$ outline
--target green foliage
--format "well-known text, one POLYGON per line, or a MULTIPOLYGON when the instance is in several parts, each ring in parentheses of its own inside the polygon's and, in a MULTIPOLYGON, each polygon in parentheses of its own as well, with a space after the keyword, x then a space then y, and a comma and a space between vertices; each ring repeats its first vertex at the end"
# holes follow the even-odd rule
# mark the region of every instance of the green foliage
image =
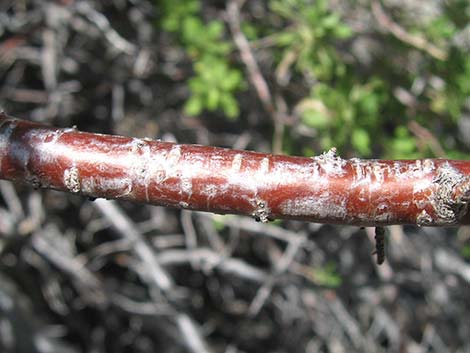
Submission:
POLYGON ((441 77, 446 77, 446 80, 442 86, 438 87, 433 87, 429 89, 429 95, 432 99, 430 107, 433 112, 442 115, 449 115, 454 123, 460 119, 464 105, 470 95, 470 52, 466 53, 455 48, 451 48, 448 61, 436 63, 434 71, 441 77))
MULTIPOLYGON (((460 42, 465 41, 463 29, 470 23, 470 6, 468 1, 458 0, 448 2, 432 14, 418 18, 408 15, 405 8, 383 8, 387 15, 414 38, 419 38, 437 48, 447 59, 437 58, 421 45, 416 47, 392 34, 377 21, 367 21, 359 25, 356 17, 351 15, 351 10, 370 16, 370 4, 358 2, 338 4, 322 0, 270 0, 267 7, 258 7, 259 14, 250 13, 248 1, 241 10, 242 32, 253 45, 253 52, 272 91, 286 99, 288 111, 292 111, 308 136, 317 136, 309 146, 298 146, 294 132, 302 129, 287 129, 283 138, 284 150, 294 154, 302 150, 310 154, 336 146, 341 153, 351 156, 401 158, 434 157, 434 151, 409 130, 411 120, 433 134, 449 156, 468 159, 468 154, 458 151, 462 148, 456 126, 462 115, 470 110, 470 56, 468 44, 458 44, 456 37, 460 35, 460 42), (370 57, 368 64, 351 48, 361 39, 365 40, 364 49, 370 57), (378 50, 370 50, 366 41, 375 41, 378 50)), ((246 80, 238 66, 243 65, 234 54, 235 47, 224 22, 222 3, 204 2, 200 0, 160 0, 161 28, 176 37, 192 63, 193 75, 188 81, 190 95, 184 106, 185 113, 198 116, 206 111, 223 113, 227 118, 236 118, 240 112, 237 93, 244 89, 246 80), (203 17, 203 8, 205 17, 217 15, 208 20, 203 17)), ((258 98, 254 95, 242 103, 248 110, 261 109, 258 98)))
POLYGON ((201 114, 205 110, 212 111, 221 111, 230 119, 235 119, 239 114, 239 105, 234 95, 244 87, 243 77, 240 70, 232 66, 227 57, 233 49, 233 44, 223 39, 226 31, 223 21, 215 20, 205 23, 200 17, 200 12, 201 5, 199 0, 163 0, 162 5, 162 27, 165 31, 176 33, 180 41, 193 63, 194 75, 188 82, 190 96, 184 107, 186 114, 193 116, 201 114))
POLYGON ((336 267, 334 263, 328 263, 326 266, 318 268, 311 268, 308 274, 308 278, 313 282, 318 285, 331 288, 336 288, 340 286, 342 282, 342 278, 336 271, 336 267))
POLYGON ((219 57, 209 55, 204 57, 195 64, 195 71, 196 75, 189 80, 189 86, 192 94, 185 106, 185 112, 189 115, 198 115, 205 109, 212 111, 219 109, 223 111, 228 118, 235 118, 239 115, 239 110, 237 102, 233 96, 233 92, 240 88, 242 83, 242 77, 239 71, 230 68, 225 60, 221 60, 219 57))
POLYGON ((304 124, 318 131, 320 149, 329 149, 333 144, 341 150, 348 150, 352 148, 363 156, 370 156, 372 152, 371 132, 380 125, 379 115, 381 106, 385 99, 382 81, 377 78, 372 78, 366 83, 361 83, 359 79, 347 69, 347 65, 342 61, 334 45, 339 40, 343 40, 352 36, 352 30, 342 22, 340 16, 331 12, 327 6, 327 1, 289 0, 290 1, 272 0, 270 6, 272 11, 293 24, 286 29, 278 33, 276 44, 283 49, 282 59, 293 52, 297 57, 295 67, 304 74, 315 78, 317 82, 313 87, 309 96, 299 103, 300 116, 304 124))
POLYGON ((387 157, 399 159, 410 159, 419 157, 419 153, 417 152, 415 139, 410 133, 406 126, 400 125, 395 128, 394 134, 393 138, 389 140, 387 151, 388 156, 387 157))
POLYGON ((462 257, 463 257, 468 260, 470 260, 470 245, 464 245, 464 246, 461 251, 461 253, 462 257))
POLYGON ((303 103, 306 108, 301 110, 301 116, 304 123, 318 130, 321 137, 321 148, 326 150, 330 148, 333 144, 342 150, 346 150, 352 147, 363 156, 371 156, 371 137, 370 132, 380 124, 379 113, 381 105, 385 99, 383 92, 383 85, 380 80, 373 79, 367 84, 356 84, 342 80, 341 84, 335 87, 320 82, 314 86, 309 97, 303 103), (317 104, 309 104, 309 102, 317 102, 317 104))
POLYGON ((294 26, 289 26, 276 34, 276 44, 283 49, 283 58, 290 56, 292 52, 297 57, 296 64, 296 68, 302 72, 306 71, 313 74, 319 79, 330 79, 336 75, 340 75, 344 73, 345 67, 338 59, 336 51, 332 45, 332 41, 336 39, 344 39, 349 37, 352 33, 348 26, 342 24, 339 16, 329 11, 326 0, 311 1, 305 0, 272 0, 270 3, 270 9, 284 19, 290 22, 294 26))
POLYGON ((183 23, 181 31, 181 39, 191 57, 196 60, 202 57, 209 57, 221 59, 231 51, 231 45, 229 42, 223 41, 224 29, 224 24, 220 21, 212 21, 205 25, 199 18, 193 17, 188 17, 183 23))
POLYGON ((183 25, 183 22, 190 18, 196 18, 197 15, 200 9, 200 0, 162 0, 159 4, 163 15, 161 21, 161 25, 164 30, 170 32, 178 32, 183 25))

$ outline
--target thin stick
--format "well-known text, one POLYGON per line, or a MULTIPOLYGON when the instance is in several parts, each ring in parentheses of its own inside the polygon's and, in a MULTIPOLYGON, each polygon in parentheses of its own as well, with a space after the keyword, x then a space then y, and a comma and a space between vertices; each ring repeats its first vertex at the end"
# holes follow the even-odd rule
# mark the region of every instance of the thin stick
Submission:
POLYGON ((116 136, 80 132, 75 129, 58 129, 30 122, 10 118, 0 113, 0 178, 27 183, 36 188, 42 187, 71 192, 97 198, 121 199, 158 205, 211 212, 249 215, 262 222, 277 218, 296 219, 322 223, 334 223, 367 226, 380 226, 394 224, 416 224, 424 226, 441 226, 470 223, 470 161, 434 159, 395 161, 385 160, 341 159, 335 149, 316 157, 293 157, 194 145, 184 145, 116 136))
POLYGON ((416 48, 426 52, 433 57, 439 60, 443 61, 447 60, 448 55, 446 51, 436 46, 429 42, 424 38, 420 36, 411 34, 407 32, 404 28, 399 25, 391 20, 386 14, 379 1, 372 1, 372 12, 380 25, 386 29, 391 33, 397 38, 403 42, 408 44, 416 48))
MULTIPOLYGON (((240 8, 243 6, 244 0, 230 0, 227 4, 227 17, 229 26, 233 36, 234 42, 240 53, 240 58, 247 69, 248 77, 265 109, 272 118, 274 126, 273 149, 274 153, 282 153, 282 140, 284 132, 284 122, 287 109, 281 104, 277 104, 272 95, 265 79, 262 74, 252 50, 250 44, 241 29, 240 14, 240 8)), ((276 100, 280 101, 280 97, 276 100)))
MULTIPOLYGON (((111 220, 111 225, 126 239, 133 244, 133 250, 142 262, 142 280, 148 283, 150 287, 154 287, 163 293, 168 300, 170 291, 175 289, 174 282, 172 278, 160 264, 158 260, 158 256, 142 236, 136 229, 132 222, 113 201, 100 200, 96 200, 95 205, 103 214, 107 219, 111 220)), ((168 304, 174 311, 176 324, 186 345, 192 353, 212 353, 200 332, 201 331, 194 320, 187 314, 173 307, 169 299, 168 304)), ((154 302, 158 306, 158 299, 154 302)))

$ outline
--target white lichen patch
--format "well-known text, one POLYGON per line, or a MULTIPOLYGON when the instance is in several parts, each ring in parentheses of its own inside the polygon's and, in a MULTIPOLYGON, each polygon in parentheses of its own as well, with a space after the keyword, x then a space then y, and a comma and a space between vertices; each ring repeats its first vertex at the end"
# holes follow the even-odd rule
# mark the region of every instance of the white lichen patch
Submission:
POLYGON ((65 186, 69 191, 73 193, 77 193, 80 192, 81 188, 80 178, 79 175, 79 171, 77 167, 74 166, 65 170, 64 169, 63 181, 65 186))
POLYGON ((341 175, 345 173, 344 165, 346 165, 347 161, 338 156, 336 148, 332 147, 329 151, 324 153, 319 156, 313 157, 314 161, 318 163, 323 170, 328 174, 335 175, 341 175))
POLYGON ((431 159, 426 159, 422 160, 417 160, 411 164, 406 164, 398 161, 394 163, 390 173, 393 173, 394 177, 401 179, 414 179, 424 177, 429 174, 435 172, 436 167, 434 161, 431 159))
POLYGON ((140 139, 136 139, 134 150, 139 151, 135 157, 135 166, 134 171, 138 176, 139 183, 145 187, 147 202, 149 193, 148 189, 151 184, 156 184, 156 188, 165 183, 170 178, 180 178, 180 191, 188 194, 192 194, 191 176, 191 172, 182 171, 180 165, 182 156, 181 149, 181 145, 173 145, 168 152, 164 150, 156 152, 152 152, 151 147, 146 141, 140 139))
POLYGON ((201 193, 205 196, 208 201, 208 202, 217 195, 219 191, 219 187, 217 185, 211 184, 206 184, 202 186, 202 188, 201 193))
POLYGON ((133 188, 132 180, 128 178, 123 177, 111 178, 102 177, 94 176, 96 177, 82 178, 81 183, 80 191, 84 193, 93 195, 99 193, 106 193, 111 195, 116 198, 123 197, 130 194, 132 192, 133 188))
POLYGON ((38 158, 41 164, 53 164, 57 162, 57 156, 64 155, 69 155, 69 152, 65 150, 65 147, 58 144, 58 140, 64 133, 64 129, 47 130, 49 129, 34 129, 29 131, 25 136, 28 141, 30 145, 34 146, 35 154, 35 158, 38 158))
POLYGON ((177 204, 182 208, 188 208, 189 206, 189 204, 187 202, 181 201, 177 204))
POLYGON ((63 133, 72 133, 77 132, 77 127, 78 126, 74 125, 71 127, 62 129, 63 133))
POLYGON ((361 159, 357 158, 352 158, 349 160, 354 170, 354 182, 356 183, 360 183, 364 180, 365 174, 364 168, 363 166, 364 164, 361 159))
MULTIPOLYGON (((390 219, 391 220, 395 218, 395 216, 393 213, 389 212, 382 212, 384 213, 376 214, 374 217, 374 221, 379 222, 387 223, 390 219)), ((363 219, 366 220, 368 219, 368 215, 367 214, 366 217, 363 219)))
POLYGON ((259 170, 258 169, 258 174, 266 176, 269 172, 270 164, 269 158, 267 157, 265 157, 261 160, 259 170))
POLYGON ((353 181, 350 188, 353 188, 367 186, 368 189, 373 186, 373 179, 378 179, 383 181, 383 174, 379 170, 379 166, 373 167, 371 161, 367 161, 355 158, 352 158, 350 162, 354 171, 353 181))
POLYGON ((166 174, 165 170, 161 169, 160 169, 155 172, 155 180, 158 184, 163 183, 166 179, 166 174))
POLYGON ((287 200, 280 204, 280 208, 283 214, 290 216, 299 216, 315 218, 319 220, 330 219, 345 219, 347 215, 347 210, 345 200, 332 199, 331 195, 327 192, 323 193, 317 197, 313 196, 300 197, 287 200))
POLYGON ((241 153, 237 153, 233 158, 232 160, 231 167, 231 172, 234 173, 238 173, 240 172, 243 158, 243 156, 241 153))
POLYGON ((428 179, 422 179, 413 184, 413 194, 421 193, 422 192, 427 190, 431 187, 432 183, 433 182, 428 179))
POLYGON ((141 153, 144 148, 147 144, 145 140, 138 138, 133 138, 131 142, 132 147, 131 148, 132 152, 135 153, 141 153))
POLYGON ((181 178, 181 192, 189 197, 191 197, 193 190, 192 180, 191 176, 187 175, 183 175, 181 178))
POLYGON ((372 166, 372 172, 374 176, 375 180, 376 183, 381 184, 385 181, 384 180, 386 172, 388 172, 388 166, 386 165, 382 165, 377 162, 375 162, 372 166))
POLYGON ((181 157, 181 146, 179 145, 174 145, 168 154, 167 158, 168 168, 172 168, 176 166, 179 161, 181 157))
POLYGON ((430 173, 434 171, 435 169, 435 164, 433 160, 431 159, 424 159, 422 162, 423 171, 426 173, 430 173))

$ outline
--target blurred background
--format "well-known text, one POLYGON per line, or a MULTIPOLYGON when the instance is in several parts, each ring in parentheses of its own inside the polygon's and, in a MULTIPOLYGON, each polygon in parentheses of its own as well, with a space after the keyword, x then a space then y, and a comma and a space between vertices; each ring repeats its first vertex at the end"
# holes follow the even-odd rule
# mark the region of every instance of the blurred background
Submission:
MULTIPOLYGON (((342 158, 470 158, 470 3, 464 0, 359 0, 355 1, 297 0, 246 1, 173 0, 45 1, 37 0, 0 1, 0 109, 16 117, 64 127, 76 126, 81 130, 285 154, 311 156, 335 146, 342 158)), ((251 219, 96 200, 0 182, 0 353, 56 352, 87 353, 114 352, 287 352, 372 352, 423 353, 470 352, 470 227, 444 229, 393 226, 387 228, 386 263, 375 265, 373 229, 280 221, 262 225, 251 219)))

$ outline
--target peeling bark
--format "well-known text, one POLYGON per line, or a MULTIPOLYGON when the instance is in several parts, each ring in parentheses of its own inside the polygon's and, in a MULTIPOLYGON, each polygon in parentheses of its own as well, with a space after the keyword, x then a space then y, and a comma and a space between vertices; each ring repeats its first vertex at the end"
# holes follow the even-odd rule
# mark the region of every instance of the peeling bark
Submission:
POLYGON ((249 215, 262 222, 278 218, 299 219, 313 222, 376 226, 395 224, 417 224, 423 226, 440 226, 470 224, 470 162, 439 159, 407 160, 394 161, 386 160, 342 159, 334 149, 315 157, 293 157, 194 145, 183 145, 150 140, 80 132, 74 128, 60 129, 11 118, 0 112, 0 178, 29 184, 35 188, 47 188, 85 195, 94 198, 121 199, 164 206, 213 212, 249 215))

